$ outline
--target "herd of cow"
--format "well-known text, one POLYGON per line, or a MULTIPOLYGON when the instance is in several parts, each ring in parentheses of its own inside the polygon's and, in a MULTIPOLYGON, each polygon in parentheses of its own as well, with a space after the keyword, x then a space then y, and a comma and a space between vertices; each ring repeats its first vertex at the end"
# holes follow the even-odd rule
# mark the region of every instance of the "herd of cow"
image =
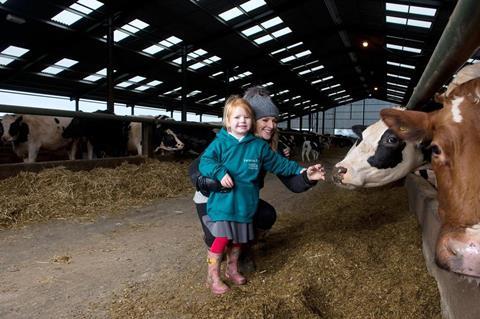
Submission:
MULTIPOLYGON (((40 150, 52 151, 65 150, 70 160, 83 157, 88 159, 132 155, 142 155, 142 123, 116 119, 73 117, 75 118, 31 115, 8 114, 0 118, 0 134, 2 143, 11 145, 15 154, 27 163, 35 162, 40 150)), ((200 154, 214 138, 217 129, 204 126, 189 126, 181 125, 163 114, 154 118, 158 122, 154 125, 153 140, 153 148, 155 153, 168 152, 200 154)), ((302 161, 316 160, 323 149, 328 148, 333 138, 312 133, 301 134, 297 131, 281 130, 280 135, 279 146, 281 150, 288 148, 293 156, 301 153, 302 161)), ((107 111, 97 111, 93 113, 113 114, 107 111)))
MULTIPOLYGON (((129 154, 142 155, 142 123, 122 120, 75 117, 74 118, 32 115, 6 114, 0 120, 1 141, 12 146, 14 153, 28 163, 35 162, 40 149, 51 151, 66 149, 70 160, 77 158, 78 149, 85 150, 85 157, 89 159, 107 157, 125 156, 129 154)), ((162 115, 154 118, 159 121, 154 125, 153 142, 154 152, 169 151, 188 151, 200 153, 215 136, 215 132, 207 127, 190 127, 175 125, 174 120, 162 115)), ((107 111, 97 111, 96 113, 111 114, 107 111)))

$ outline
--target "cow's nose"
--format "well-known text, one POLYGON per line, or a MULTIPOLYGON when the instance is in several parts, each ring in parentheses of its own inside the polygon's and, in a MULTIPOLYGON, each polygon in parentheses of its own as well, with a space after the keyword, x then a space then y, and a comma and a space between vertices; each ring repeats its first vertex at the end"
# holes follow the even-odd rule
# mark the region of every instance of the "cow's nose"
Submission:
POLYGON ((179 149, 183 149, 184 147, 184 143, 178 142, 180 143, 177 143, 176 147, 179 149))
POLYGON ((340 166, 336 167, 335 166, 332 170, 332 178, 334 183, 341 183, 343 179, 343 175, 347 172, 347 168, 340 166))

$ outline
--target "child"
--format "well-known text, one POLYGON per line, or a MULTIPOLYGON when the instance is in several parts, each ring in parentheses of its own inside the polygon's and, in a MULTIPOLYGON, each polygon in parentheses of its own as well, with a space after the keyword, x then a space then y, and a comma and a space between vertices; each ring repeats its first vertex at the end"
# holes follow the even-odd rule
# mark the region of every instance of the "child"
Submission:
POLYGON ((199 169, 202 175, 220 181, 222 186, 230 191, 217 192, 210 194, 207 204, 207 213, 204 222, 215 237, 207 257, 208 269, 207 284, 214 294, 222 294, 230 289, 220 278, 220 264, 225 248, 227 248, 227 258, 226 277, 235 284, 241 285, 246 283, 246 279, 239 273, 237 264, 242 244, 254 239, 252 219, 258 205, 259 195, 258 174, 262 168, 277 174, 288 175, 300 174, 304 169, 295 162, 286 159, 273 151, 265 141, 256 137, 252 134, 253 128, 254 113, 247 101, 237 96, 232 96, 226 102, 224 113, 224 126, 202 155, 200 160, 199 169), (232 245, 228 246, 231 240, 232 245))

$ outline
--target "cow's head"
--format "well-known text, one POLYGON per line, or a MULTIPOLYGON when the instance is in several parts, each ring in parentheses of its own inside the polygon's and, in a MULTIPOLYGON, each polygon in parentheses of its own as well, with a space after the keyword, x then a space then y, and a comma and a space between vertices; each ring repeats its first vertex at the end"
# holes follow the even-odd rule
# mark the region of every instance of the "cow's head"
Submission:
MULTIPOLYGON (((337 163, 333 169, 333 180, 336 184, 347 188, 370 187, 382 186, 395 181, 405 176, 411 171, 423 163, 423 155, 418 143, 401 141, 394 132, 386 126, 384 122, 380 120, 366 128, 358 126, 354 128, 354 132, 360 136, 356 143, 351 148, 343 160, 337 163)), ((403 112, 399 108, 397 112, 403 112)))
POLYGON ((158 152, 159 150, 174 151, 178 151, 184 149, 184 144, 177 136, 172 129, 164 127, 166 126, 159 124, 156 127, 154 135, 154 145, 156 146, 154 152, 158 152))
POLYGON ((28 125, 23 121, 23 116, 17 115, 8 114, 4 115, 2 119, 3 133, 1 136, 2 142, 7 143, 13 143, 17 144, 19 143, 26 142, 28 137, 29 129, 28 125))
POLYGON ((401 138, 407 141, 415 141, 420 140, 427 141, 432 152, 431 162, 436 175, 438 186, 438 210, 442 225, 441 231, 437 244, 436 255, 437 263, 444 268, 467 275, 480 276, 480 180, 477 174, 480 170, 480 77, 462 84, 453 90, 443 103, 443 108, 431 113, 385 109, 381 111, 381 117, 388 127, 401 138))

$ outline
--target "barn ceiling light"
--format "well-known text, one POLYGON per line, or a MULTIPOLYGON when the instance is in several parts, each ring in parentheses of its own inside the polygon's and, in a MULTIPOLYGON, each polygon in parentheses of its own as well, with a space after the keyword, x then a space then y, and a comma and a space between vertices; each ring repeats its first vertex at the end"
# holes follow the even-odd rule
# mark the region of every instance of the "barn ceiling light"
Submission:
POLYGON ((366 48, 367 48, 369 44, 368 41, 363 41, 362 44, 363 47, 366 48))

